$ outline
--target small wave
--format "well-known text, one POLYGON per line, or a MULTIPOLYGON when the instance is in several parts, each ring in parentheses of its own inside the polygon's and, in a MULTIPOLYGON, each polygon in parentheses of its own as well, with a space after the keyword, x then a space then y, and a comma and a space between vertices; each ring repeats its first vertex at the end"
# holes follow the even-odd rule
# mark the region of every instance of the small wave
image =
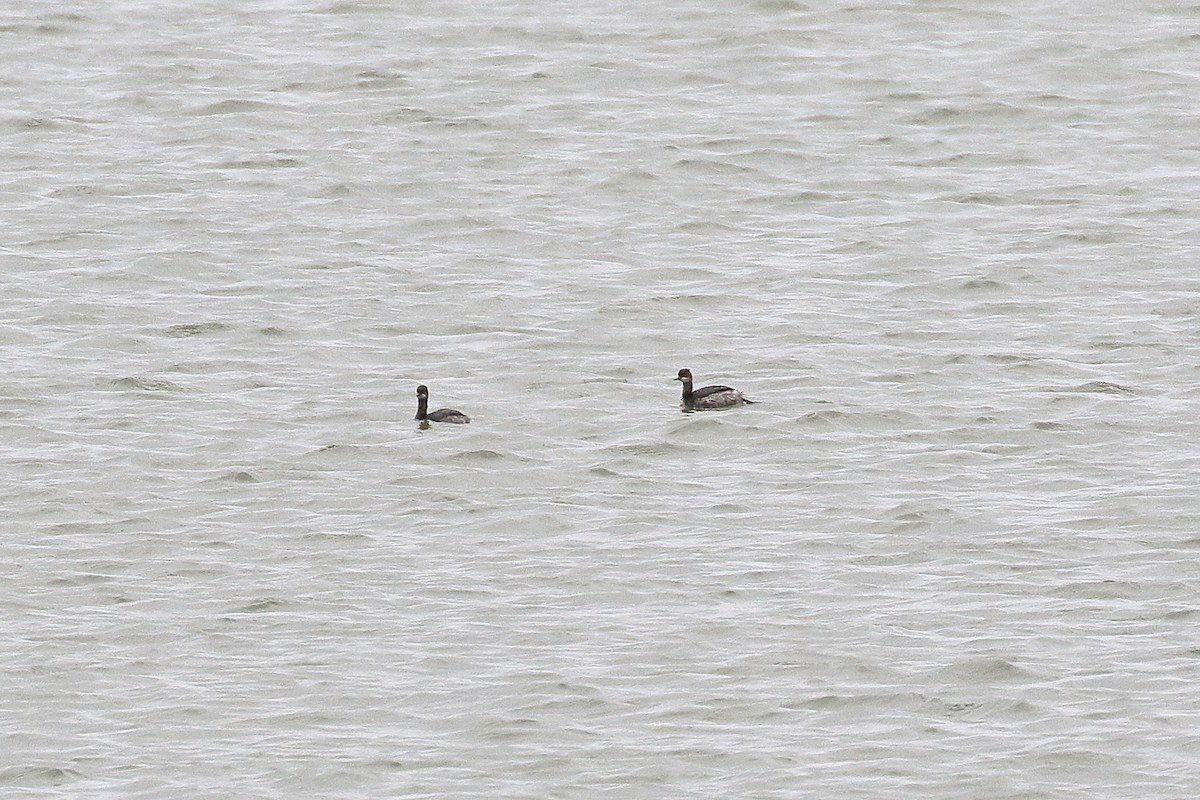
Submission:
POLYGON ((173 325, 164 330, 166 336, 174 338, 182 338, 194 336, 226 330, 229 326, 223 323, 217 322, 204 322, 200 323, 185 323, 173 325))
POLYGON ((1040 357, 1020 354, 1006 353, 992 353, 984 356, 985 360, 993 363, 1004 364, 1027 364, 1036 363, 1040 357))
POLYGON ((810 10, 808 6, 796 0, 760 0, 754 5, 758 10, 766 13, 777 12, 787 13, 798 12, 804 12, 810 10))
POLYGON ((944 197, 947 201, 970 205, 999 206, 1011 202, 1011 198, 1005 195, 993 194, 976 193, 970 194, 944 197))
POLYGON ((964 282, 961 287, 963 290, 976 291, 990 291, 1003 290, 1009 288, 1007 283, 989 278, 973 278, 964 282))
POLYGON ((674 231, 682 233, 706 233, 735 232, 739 230, 736 226, 731 225, 722 222, 710 220, 705 220, 701 221, 686 221, 675 226, 674 231))
POLYGON ((680 450, 680 446, 672 442, 639 442, 637 443, 625 443, 606 448, 606 453, 616 456, 649 457, 657 457, 666 455, 680 450))
POLYGON ((754 168, 715 159, 697 158, 684 158, 675 162, 674 166, 681 170, 695 174, 714 175, 734 175, 738 176, 757 175, 763 175, 762 171, 754 168))
POLYGON ((829 426, 835 426, 850 418, 851 414, 840 410, 831 408, 811 411, 804 414, 799 418, 801 422, 809 424, 819 424, 829 426))
POLYGON ((1142 587, 1137 582, 1105 579, 1096 581, 1079 581, 1067 583, 1057 587, 1049 592, 1051 596, 1076 600, 1086 599, 1097 600, 1115 600, 1136 598, 1142 595, 1142 587))
POLYGON ((236 470, 230 472, 224 473, 209 479, 204 483, 209 484, 240 483, 257 483, 260 481, 254 475, 247 471, 243 470, 236 470))
POLYGON ((966 659, 937 670, 935 674, 938 679, 952 683, 975 682, 985 685, 1001 682, 1022 681, 1029 680, 1035 677, 1031 672, 1018 666, 1011 661, 1001 657, 976 657, 966 659))
POLYGON ((130 389, 151 392, 168 392, 183 391, 183 387, 170 381, 163 379, 138 376, 130 376, 109 381, 110 386, 117 389, 130 389))
POLYGON ((1091 381, 1066 390, 1065 391, 1076 393, 1091 393, 1110 394, 1129 395, 1136 394, 1134 389, 1112 382, 1100 380, 1098 381, 1091 381))
POLYGON ((79 197, 92 195, 96 193, 96 187, 89 184, 76 184, 53 190, 47 196, 55 199, 79 197))
POLYGON ((490 461, 504 459, 507 455, 500 452, 488 449, 478 449, 459 453, 450 457, 450 460, 457 461, 490 461))
POLYGON ((1020 718, 1039 713, 1038 709, 1031 703, 1019 700, 1005 701, 977 701, 963 700, 953 701, 931 696, 927 701, 927 705, 933 707, 936 713, 945 717, 985 717, 991 719, 999 717, 1020 718))
POLYGON ((274 598, 265 598, 233 608, 229 613, 238 614, 248 614, 267 613, 283 611, 287 609, 289 604, 285 601, 274 598))
POLYGON ((50 766, 17 765, 0 769, 0 785, 9 786, 58 786, 77 780, 82 777, 80 773, 73 770, 50 766))
POLYGON ((602 466, 594 466, 587 469, 588 474, 604 478, 620 478, 625 477, 620 473, 608 467, 602 466))
POLYGON ((390 89, 409 85, 409 77, 403 72, 387 69, 372 69, 359 72, 355 75, 357 89, 390 89))
POLYGON ((303 162, 296 158, 283 156, 272 157, 269 156, 258 158, 230 160, 219 162, 214 165, 219 169, 263 169, 290 168, 301 166, 303 162))
POLYGON ((349 445, 334 443, 321 446, 310 454, 321 454, 342 455, 353 454, 359 452, 361 448, 354 445, 349 445))
POLYGON ((199 116, 218 115, 249 112, 254 112, 275 109, 279 107, 275 104, 260 101, 231 99, 222 101, 204 106, 192 111, 192 115, 199 116))
POLYGON ((36 130, 43 132, 55 132, 63 130, 76 130, 86 128, 85 124, 80 120, 65 117, 59 118, 51 118, 36 116, 14 116, 0 120, 0 133, 13 133, 36 130))

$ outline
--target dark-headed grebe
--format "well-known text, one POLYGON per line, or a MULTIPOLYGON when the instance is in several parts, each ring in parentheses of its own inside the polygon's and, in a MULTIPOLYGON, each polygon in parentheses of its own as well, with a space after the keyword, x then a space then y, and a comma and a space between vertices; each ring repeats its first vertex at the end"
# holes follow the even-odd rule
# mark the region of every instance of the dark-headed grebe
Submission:
POLYGON ((731 407, 754 402, 744 398, 742 392, 727 386, 719 385, 706 386, 699 389, 693 390, 693 376, 689 369, 681 369, 675 379, 682 382, 682 391, 681 408, 685 411, 700 409, 711 409, 731 407))
POLYGON ((423 421, 465 424, 470 422, 469 417, 458 410, 444 408, 431 412, 427 412, 428 400, 428 388, 424 385, 419 385, 416 391, 418 402, 418 407, 415 419, 423 421))

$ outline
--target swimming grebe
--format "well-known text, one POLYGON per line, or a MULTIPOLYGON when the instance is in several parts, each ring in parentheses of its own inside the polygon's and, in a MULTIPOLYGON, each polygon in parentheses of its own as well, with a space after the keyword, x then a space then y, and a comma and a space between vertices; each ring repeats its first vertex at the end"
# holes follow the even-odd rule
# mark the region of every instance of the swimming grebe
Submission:
POLYGON ((458 410, 444 408, 428 413, 427 409, 428 403, 428 388, 424 385, 418 385, 416 392, 418 403, 418 407, 415 419, 421 421, 440 422, 460 424, 470 423, 469 417, 458 410))
POLYGON ((681 369, 675 379, 682 382, 682 391, 681 408, 685 410, 726 408, 746 404, 754 403, 745 398, 741 392, 728 386, 718 385, 707 386, 693 391, 693 376, 689 369, 681 369))

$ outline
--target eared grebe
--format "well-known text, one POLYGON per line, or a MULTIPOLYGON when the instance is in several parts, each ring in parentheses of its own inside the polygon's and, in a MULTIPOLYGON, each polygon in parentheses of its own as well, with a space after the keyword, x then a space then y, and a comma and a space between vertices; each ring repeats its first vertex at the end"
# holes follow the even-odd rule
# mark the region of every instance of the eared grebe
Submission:
POLYGON ((428 388, 424 385, 419 385, 416 391, 418 402, 418 407, 415 419, 421 421, 440 422, 460 424, 470 423, 469 417, 458 410, 444 408, 431 412, 427 412, 428 400, 428 388))
POLYGON ((706 386, 699 389, 693 390, 693 376, 689 369, 681 369, 675 379, 682 382, 682 391, 681 408, 685 410, 726 408, 754 402, 745 398, 740 391, 727 386, 719 385, 706 386))

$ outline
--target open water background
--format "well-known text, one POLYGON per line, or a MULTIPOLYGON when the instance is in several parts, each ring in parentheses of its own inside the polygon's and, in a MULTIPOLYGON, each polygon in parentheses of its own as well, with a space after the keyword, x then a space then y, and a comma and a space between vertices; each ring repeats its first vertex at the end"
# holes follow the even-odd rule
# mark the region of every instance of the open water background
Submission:
POLYGON ((1194 2, 597 2, 62 2, 14 0, 0 14, 0 277, 0 466, 0 795, 24 798, 1195 798, 1200 791, 1200 491, 1200 5, 1194 2), (735 411, 681 415, 673 376, 682 366, 760 401, 735 411), (420 382, 474 423, 423 430, 411 419, 420 382))

